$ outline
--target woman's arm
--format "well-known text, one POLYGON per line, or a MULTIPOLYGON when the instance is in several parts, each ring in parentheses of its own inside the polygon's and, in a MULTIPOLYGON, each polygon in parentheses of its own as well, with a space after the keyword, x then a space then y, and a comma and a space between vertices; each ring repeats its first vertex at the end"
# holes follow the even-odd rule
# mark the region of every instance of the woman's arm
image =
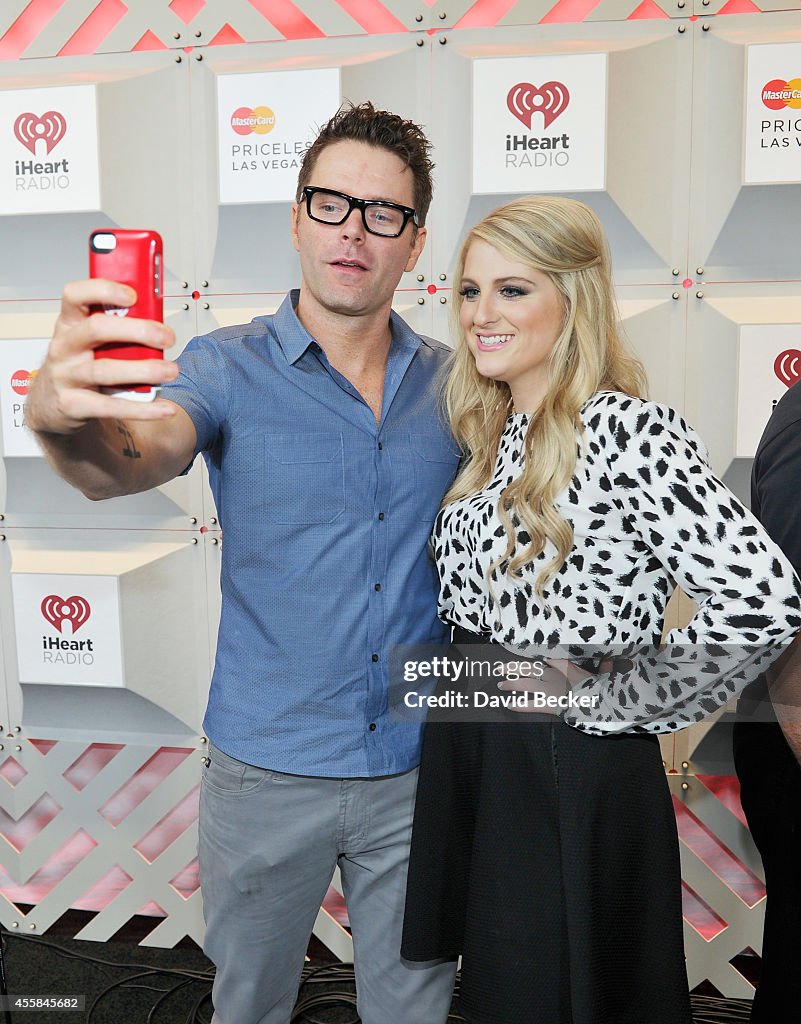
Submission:
POLYGON ((649 550, 671 579, 700 605, 688 626, 669 631, 663 649, 638 653, 618 671, 596 676, 578 689, 600 696, 598 711, 571 711, 564 717, 572 726, 599 733, 632 730, 655 732, 672 731, 701 720, 727 702, 777 657, 801 628, 801 586, 789 562, 756 519, 710 470, 702 441, 671 408, 633 399, 621 402, 608 448, 610 497, 623 512, 628 530, 645 556, 649 550))

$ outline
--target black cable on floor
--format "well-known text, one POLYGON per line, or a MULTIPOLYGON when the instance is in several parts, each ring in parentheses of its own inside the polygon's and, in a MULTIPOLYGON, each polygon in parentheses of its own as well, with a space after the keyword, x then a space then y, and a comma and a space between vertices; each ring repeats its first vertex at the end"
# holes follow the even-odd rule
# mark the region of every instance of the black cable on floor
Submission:
MULTIPOLYGON (((75 959, 83 962, 116 969, 124 967, 138 972, 142 967, 142 963, 128 963, 112 961, 69 950, 54 942, 46 940, 39 936, 8 933, 8 938, 25 943, 30 943, 52 949, 55 953, 69 959, 75 959)), ((189 977, 199 980, 211 981, 215 973, 213 965, 202 971, 178 968, 165 968, 152 965, 149 969, 158 973, 189 977)))
POLYGON ((208 1021, 200 1015, 200 1009, 206 1001, 211 1002, 211 988, 204 993, 197 999, 186 1020, 185 1024, 211 1024, 211 1017, 208 1021))
MULTIPOLYGON (((207 1003, 211 1010, 211 986, 214 975, 214 967, 201 970, 162 967, 152 964, 116 962, 70 950, 39 936, 4 933, 3 937, 44 947, 63 957, 80 961, 103 969, 126 970, 132 972, 108 985, 94 999, 88 1011, 85 1024, 91 1024, 92 1015, 101 1001, 111 992, 144 978, 173 980, 174 984, 166 989, 152 987, 158 996, 149 1011, 146 1024, 157 1024, 156 1014, 174 994, 194 983, 203 984, 206 988, 196 997, 184 1024, 212 1024, 202 1012, 207 1003)), ((330 1008, 352 1007, 354 1015, 350 1024, 357 1024, 354 969, 352 965, 336 963, 316 966, 306 965, 302 973, 298 1000, 291 1019, 294 1024, 328 1024, 325 1020, 311 1015, 310 1011, 320 1012, 330 1008), (313 993, 312 989, 324 985, 333 986, 327 991, 313 993)), ((751 1008, 751 1001, 694 995, 691 999, 694 1024, 748 1024, 751 1008)), ((453 1024, 465 1024, 464 1018, 452 1011, 447 1020, 453 1024)), ((459 980, 457 976, 456 995, 459 990, 459 980)), ((6 1010, 6 1023, 11 1019, 6 1010)))
MULTIPOLYGON (((206 1000, 210 999, 214 968, 211 967, 203 971, 196 971, 180 968, 168 968, 155 965, 146 965, 130 963, 111 961, 66 949, 58 944, 44 939, 40 936, 10 935, 11 938, 49 949, 58 955, 102 968, 123 969, 135 972, 106 986, 94 999, 88 1008, 85 1024, 91 1024, 92 1018, 100 1001, 116 989, 128 986, 137 979, 163 977, 181 979, 169 989, 153 988, 160 994, 148 1017, 148 1022, 152 1022, 154 1013, 160 1004, 182 986, 194 983, 203 983, 209 987, 196 1002, 196 1007, 200 1007, 206 1000)), ((198 1016, 196 1009, 192 1011, 188 1024, 211 1024, 198 1016)))
POLYGON ((326 1023, 308 1015, 308 1011, 317 1008, 339 1006, 345 1006, 352 1007, 354 1011, 353 1017, 342 1024, 359 1024, 359 1017, 355 1011, 356 1003, 356 995, 346 992, 327 992, 314 996, 310 996, 298 1001, 290 1019, 290 1024, 295 1024, 302 1021, 306 1024, 324 1024, 326 1023))
POLYGON ((694 1024, 748 1024, 750 1018, 752 1005, 750 1000, 727 999, 723 997, 715 997, 692 995, 691 1002, 694 1024))
POLYGON ((179 990, 192 983, 192 979, 185 979, 179 982, 171 988, 163 992, 159 997, 149 1012, 146 1019, 146 1024, 153 1024, 154 1018, 158 1008, 164 1004, 169 997, 179 990))
POLYGON ((114 982, 101 991, 93 1000, 87 1011, 86 1024, 91 1024, 92 1017, 95 1010, 104 997, 116 989, 124 986, 140 977, 151 977, 161 972, 151 969, 147 969, 114 982))

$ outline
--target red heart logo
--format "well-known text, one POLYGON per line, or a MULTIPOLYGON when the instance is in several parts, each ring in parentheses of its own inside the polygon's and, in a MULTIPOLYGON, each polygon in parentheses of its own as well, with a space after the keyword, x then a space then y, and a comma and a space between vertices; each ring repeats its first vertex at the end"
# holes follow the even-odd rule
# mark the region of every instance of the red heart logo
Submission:
POLYGON ((57 595, 49 595, 41 602, 41 611, 45 619, 53 625, 58 631, 62 632, 63 623, 67 621, 71 622, 73 635, 90 617, 91 610, 89 603, 84 597, 74 596, 64 599, 57 595))
POLYGON ((48 155, 64 136, 67 128, 66 120, 61 113, 54 111, 48 111, 40 117, 30 112, 23 113, 18 116, 14 125, 14 134, 19 141, 36 156, 36 144, 40 139, 45 141, 48 155))
POLYGON ((801 378, 801 351, 794 349, 790 349, 784 351, 777 356, 774 362, 774 372, 778 379, 789 388, 801 378))
POLYGON ((519 83, 511 88, 507 96, 507 107, 530 131, 533 115, 538 112, 543 114, 543 124, 546 129, 566 108, 570 100, 570 95, 566 86, 560 82, 548 81, 539 88, 529 83, 519 83))

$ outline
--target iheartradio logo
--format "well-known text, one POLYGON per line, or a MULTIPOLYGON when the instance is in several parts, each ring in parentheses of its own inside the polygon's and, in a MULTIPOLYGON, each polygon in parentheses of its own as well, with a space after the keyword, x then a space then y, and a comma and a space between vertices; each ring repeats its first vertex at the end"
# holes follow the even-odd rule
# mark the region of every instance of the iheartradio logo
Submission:
POLYGON ((567 107, 570 101, 570 94, 564 83, 549 81, 538 87, 526 82, 515 84, 507 94, 507 106, 510 112, 531 131, 533 115, 540 112, 543 116, 543 124, 546 129, 567 107))
POLYGON ((794 349, 789 349, 779 354, 774 362, 774 372, 777 378, 789 388, 801 379, 801 351, 794 349))
POLYGON ((11 377, 10 384, 13 391, 18 395, 23 396, 27 395, 31 384, 36 373, 22 369, 13 372, 11 377))
POLYGON ((263 135, 272 131, 276 123, 276 116, 270 108, 265 106, 259 106, 255 108, 241 107, 236 109, 231 116, 231 127, 238 135, 247 135, 253 133, 263 135))
POLYGON ((41 612, 45 619, 62 634, 65 621, 70 623, 72 634, 76 633, 91 615, 91 609, 87 600, 80 596, 72 596, 65 599, 57 595, 49 595, 41 602, 41 612))
POLYGON ((768 82, 762 89, 761 98, 764 106, 773 110, 779 110, 783 108, 801 109, 801 77, 788 81, 778 79, 768 82))
POLYGON ((24 146, 35 156, 37 143, 41 141, 45 143, 47 156, 54 149, 66 134, 67 126, 66 120, 62 113, 54 111, 48 111, 40 116, 27 112, 19 115, 14 124, 14 133, 18 141, 24 146))

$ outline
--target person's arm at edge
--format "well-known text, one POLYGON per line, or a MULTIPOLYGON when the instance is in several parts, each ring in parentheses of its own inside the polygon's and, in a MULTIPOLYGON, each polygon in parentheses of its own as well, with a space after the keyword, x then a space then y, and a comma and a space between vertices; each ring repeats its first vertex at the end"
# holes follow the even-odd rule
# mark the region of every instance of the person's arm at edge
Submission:
POLYGON ((789 649, 768 669, 767 676, 769 691, 776 717, 786 741, 797 761, 801 766, 801 634, 798 634, 789 649))
POLYGON ((108 341, 136 342, 165 350, 174 342, 173 332, 164 325, 149 321, 91 313, 93 305, 129 306, 136 298, 132 289, 113 282, 94 280, 72 283, 65 288, 62 304, 47 357, 37 374, 26 403, 25 422, 37 437, 51 465, 64 479, 94 500, 147 490, 170 479, 185 469, 194 454, 197 433, 189 415, 175 403, 162 399, 147 403, 136 403, 102 394, 98 388, 140 383, 159 385, 175 379, 179 371, 175 362, 160 360, 126 361, 94 358, 94 348, 108 341))
MULTIPOLYGON (((801 443, 792 445, 791 431, 801 430, 801 422, 795 421, 759 449, 754 465, 752 481, 752 498, 760 520, 771 537, 781 547, 798 574, 801 565, 801 535, 797 528, 799 512, 797 482, 801 475, 801 443)), ((767 675, 768 686, 776 717, 786 740, 797 761, 801 764, 801 634, 789 649, 769 669, 767 675)))

